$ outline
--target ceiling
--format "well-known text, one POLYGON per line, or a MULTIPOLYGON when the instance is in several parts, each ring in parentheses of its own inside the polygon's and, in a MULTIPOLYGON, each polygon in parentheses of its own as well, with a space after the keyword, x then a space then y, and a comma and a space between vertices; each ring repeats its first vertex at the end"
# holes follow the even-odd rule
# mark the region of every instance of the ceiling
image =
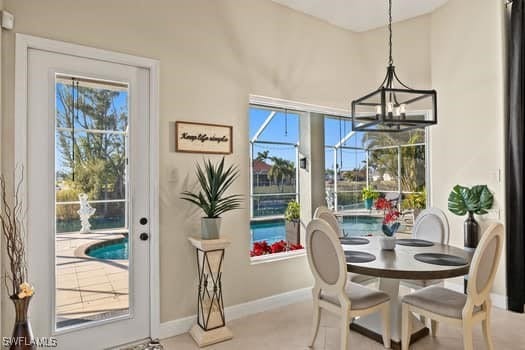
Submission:
MULTIPOLYGON (((340 27, 358 32, 369 30, 383 26, 388 23, 388 4, 387 0, 271 0, 277 3, 318 18, 340 27)), ((446 3, 449 0, 393 0, 392 11, 393 21, 397 22, 429 13, 446 3)))

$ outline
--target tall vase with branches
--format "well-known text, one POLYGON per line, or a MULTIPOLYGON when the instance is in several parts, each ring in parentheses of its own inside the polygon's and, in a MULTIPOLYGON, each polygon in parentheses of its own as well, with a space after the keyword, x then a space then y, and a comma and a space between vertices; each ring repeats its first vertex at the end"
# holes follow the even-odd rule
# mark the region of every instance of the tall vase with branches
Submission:
POLYGON ((9 264, 3 277, 5 287, 11 298, 15 306, 16 316, 14 328, 10 346, 10 350, 37 349, 33 342, 33 337, 28 315, 28 311, 29 303, 34 293, 34 289, 28 282, 26 239, 23 222, 24 210, 22 195, 23 173, 23 169, 21 168, 19 179, 12 191, 8 190, 7 180, 4 175, 0 175, 0 225, 6 248, 6 252, 9 264))

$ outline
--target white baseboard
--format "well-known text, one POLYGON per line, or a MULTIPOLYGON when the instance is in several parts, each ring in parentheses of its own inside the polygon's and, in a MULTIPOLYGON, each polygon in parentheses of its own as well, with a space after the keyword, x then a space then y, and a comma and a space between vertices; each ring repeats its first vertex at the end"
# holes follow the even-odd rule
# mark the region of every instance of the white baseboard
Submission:
MULTIPOLYGON (((507 298, 506 296, 494 293, 491 293, 490 295, 492 303, 493 306, 501 309, 506 310, 507 308, 507 298)), ((462 293, 464 292, 464 286, 461 284, 454 283, 449 281, 445 281, 445 287, 454 291, 462 293)))
MULTIPOLYGON (((225 314, 227 321, 229 321, 248 316, 254 314, 282 307, 287 305, 306 300, 311 298, 311 288, 304 288, 251 301, 244 303, 231 306, 225 308, 225 314)), ((191 316, 166 322, 160 325, 160 338, 164 339, 185 333, 187 333, 196 321, 196 315, 191 316)))

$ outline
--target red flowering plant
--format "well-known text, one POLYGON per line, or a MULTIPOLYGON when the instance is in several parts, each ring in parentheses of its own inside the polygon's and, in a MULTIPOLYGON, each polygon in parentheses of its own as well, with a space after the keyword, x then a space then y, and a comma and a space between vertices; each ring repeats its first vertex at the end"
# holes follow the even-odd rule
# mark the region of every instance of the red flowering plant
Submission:
POLYGON ((274 242, 270 245, 267 241, 262 241, 254 242, 252 249, 250 252, 251 257, 277 253, 302 249, 304 249, 301 244, 291 244, 283 240, 274 242))
POLYGON ((383 197, 381 197, 376 200, 375 205, 376 209, 383 210, 384 216, 382 224, 382 230, 385 235, 389 237, 392 237, 400 227, 400 223, 397 219, 401 216, 401 212, 395 207, 393 207, 390 201, 383 197))

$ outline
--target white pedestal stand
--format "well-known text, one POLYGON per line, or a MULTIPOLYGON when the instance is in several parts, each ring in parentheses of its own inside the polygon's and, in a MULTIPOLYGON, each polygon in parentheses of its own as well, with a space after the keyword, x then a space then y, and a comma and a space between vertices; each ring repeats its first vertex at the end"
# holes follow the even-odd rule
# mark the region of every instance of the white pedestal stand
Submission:
POLYGON ((222 265, 226 247, 230 245, 230 241, 225 239, 203 240, 200 238, 189 237, 189 241, 196 249, 198 264, 199 283, 198 290, 198 299, 197 322, 190 331, 190 334, 198 345, 202 347, 228 340, 233 338, 233 334, 226 326, 222 293, 221 279, 222 273, 222 265))

